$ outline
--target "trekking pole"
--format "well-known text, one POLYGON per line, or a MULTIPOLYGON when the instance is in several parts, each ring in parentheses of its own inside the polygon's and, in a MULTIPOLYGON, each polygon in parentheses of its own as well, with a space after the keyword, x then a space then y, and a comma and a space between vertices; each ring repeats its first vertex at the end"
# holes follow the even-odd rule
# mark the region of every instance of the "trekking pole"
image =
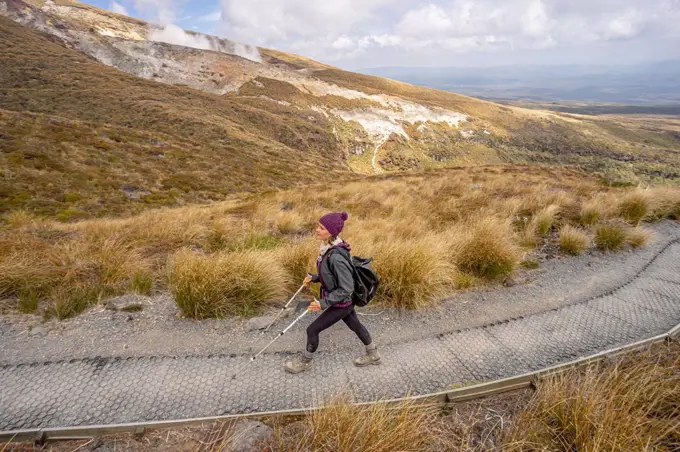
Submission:
POLYGON ((271 326, 275 323, 285 310, 300 293, 304 288, 306 284, 304 284, 300 286, 300 287, 275 317, 272 321, 264 330, 264 331, 268 331, 271 326))
POLYGON ((277 340, 282 336, 296 323, 306 315, 309 311, 306 309, 303 313, 296 318, 291 324, 277 335, 274 339, 255 355, 250 359, 251 363, 253 361, 259 356, 277 340))

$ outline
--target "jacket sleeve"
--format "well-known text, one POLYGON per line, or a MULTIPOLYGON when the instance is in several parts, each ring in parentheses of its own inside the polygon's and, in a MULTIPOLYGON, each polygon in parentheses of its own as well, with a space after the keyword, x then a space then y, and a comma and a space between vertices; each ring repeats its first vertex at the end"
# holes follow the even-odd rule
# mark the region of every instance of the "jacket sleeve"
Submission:
POLYGON ((336 288, 332 292, 328 293, 325 299, 321 300, 322 308, 326 308, 335 304, 344 302, 351 301, 354 287, 353 273, 349 263, 344 257, 336 253, 330 256, 330 266, 334 273, 337 284, 336 288))
POLYGON ((313 283, 319 283, 320 281, 318 274, 312 274, 310 273, 312 280, 313 283))

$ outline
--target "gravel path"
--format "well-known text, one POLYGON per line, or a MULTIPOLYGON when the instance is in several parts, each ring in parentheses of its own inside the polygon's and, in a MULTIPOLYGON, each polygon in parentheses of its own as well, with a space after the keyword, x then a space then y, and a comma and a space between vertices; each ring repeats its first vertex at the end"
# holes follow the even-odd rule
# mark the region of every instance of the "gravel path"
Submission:
MULTIPOLYGON (((155 355, 124 358, 89 357, 20 364, 0 364, 0 431, 23 429, 167 420, 312 407, 322 398, 343 392, 351 394, 358 402, 423 394, 466 383, 493 380, 529 372, 662 334, 680 323, 680 239, 674 239, 655 251, 633 274, 619 273, 617 288, 610 288, 601 282, 612 278, 607 277, 580 284, 590 287, 593 293, 588 299, 545 311, 548 306, 540 300, 540 312, 481 326, 458 329, 450 322, 448 330, 439 333, 428 327, 429 336, 413 339, 407 334, 381 346, 382 365, 359 369, 350 364, 355 351, 344 348, 319 351, 309 372, 298 375, 285 374, 281 360, 291 352, 267 353, 252 363, 248 354, 230 353, 172 356, 155 355)), ((425 328, 414 322, 405 333, 425 328)), ((541 298, 547 293, 545 287, 536 293, 541 298)), ((513 307, 512 313, 527 308, 513 307)))
MULTIPOLYGON (((115 312, 99 306, 71 320, 42 323, 40 318, 26 315, 0 316, 0 364, 24 363, 98 357, 171 356, 250 353, 266 345, 274 336, 274 332, 247 331, 247 321, 242 319, 194 321, 182 318, 171 297, 166 294, 150 298, 142 297, 143 312, 115 312)), ((495 287, 456 294, 435 307, 415 312, 406 312, 374 306, 360 309, 361 317, 377 343, 383 346, 391 343, 416 340, 459 329, 474 327, 545 311, 583 301, 617 286, 632 277, 665 245, 680 236, 680 227, 676 222, 666 221, 650 226, 656 233, 655 241, 642 250, 608 253, 594 251, 584 256, 544 260, 539 269, 521 272, 514 287, 495 287)), ((359 350, 361 344, 343 324, 339 323, 321 335, 320 351, 337 350, 359 350)), ((270 351, 297 351, 303 347, 305 338, 304 330, 315 316, 309 315, 272 346, 270 351)), ((291 319, 282 319, 276 328, 286 325, 291 319)))

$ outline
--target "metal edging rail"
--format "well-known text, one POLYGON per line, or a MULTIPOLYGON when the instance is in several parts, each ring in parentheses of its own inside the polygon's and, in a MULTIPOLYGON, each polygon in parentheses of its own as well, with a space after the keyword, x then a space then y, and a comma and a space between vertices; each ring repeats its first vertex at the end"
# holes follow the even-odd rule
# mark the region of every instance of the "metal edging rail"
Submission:
MULTIPOLYGON (((573 369, 579 368, 616 356, 657 343, 680 339, 680 323, 666 333, 630 344, 608 350, 572 361, 516 376, 454 389, 449 389, 427 394, 391 399, 357 403, 356 406, 368 406, 378 403, 396 404, 403 402, 449 404, 495 395, 510 391, 534 386, 538 380, 573 369)), ((0 443, 33 441, 41 445, 48 441, 88 439, 105 435, 129 432, 142 434, 145 430, 195 425, 211 422, 264 417, 279 417, 303 415, 323 408, 323 406, 307 408, 240 414, 173 420, 71 427, 57 427, 30 429, 11 431, 0 431, 0 443)))

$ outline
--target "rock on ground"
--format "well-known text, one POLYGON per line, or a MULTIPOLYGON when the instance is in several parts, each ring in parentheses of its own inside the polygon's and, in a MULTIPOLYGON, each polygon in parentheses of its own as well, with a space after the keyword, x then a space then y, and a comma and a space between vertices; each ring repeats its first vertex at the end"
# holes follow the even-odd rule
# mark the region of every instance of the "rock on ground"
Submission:
POLYGON ((264 316, 262 317, 256 317, 249 320, 246 326, 246 331, 264 330, 275 318, 271 316, 264 316))
POLYGON ((262 449, 261 445, 265 442, 271 440, 273 436, 273 429, 259 421, 251 420, 243 420, 234 425, 233 433, 228 450, 232 452, 256 452, 262 449))
POLYGON ((144 306, 150 302, 150 298, 145 296, 134 294, 127 294, 108 300, 106 303, 106 308, 114 311, 118 311, 141 310, 144 306))

